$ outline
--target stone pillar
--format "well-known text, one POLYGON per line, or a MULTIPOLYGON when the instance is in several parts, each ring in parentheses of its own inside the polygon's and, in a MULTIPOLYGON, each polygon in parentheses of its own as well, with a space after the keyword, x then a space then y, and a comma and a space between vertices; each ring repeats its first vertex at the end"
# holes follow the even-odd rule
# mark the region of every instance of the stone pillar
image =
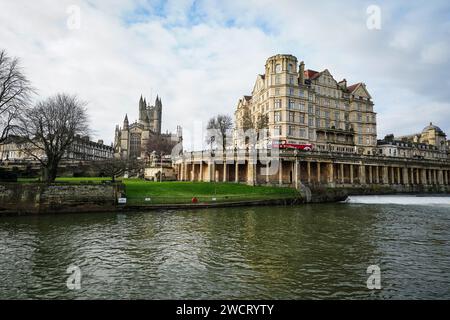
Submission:
POLYGON ((344 184, 345 182, 345 177, 344 164, 342 163, 341 162, 340 167, 339 171, 340 175, 339 181, 340 179, 340 183, 344 184))
POLYGON ((375 166, 375 183, 378 183, 376 184, 380 183, 380 171, 378 166, 375 166))
POLYGON ((428 185, 427 176, 426 171, 428 170, 425 169, 420 170, 422 171, 422 184, 424 185, 428 185))
POLYGON ((417 185, 419 185, 423 183, 422 181, 421 183, 420 176, 420 169, 418 168, 415 169, 416 179, 417 185))
POLYGON ((350 164, 350 182, 353 186, 354 182, 354 165, 352 164, 350 164))
POLYGON ((199 177, 199 181, 204 181, 203 172, 203 161, 201 161, 200 164, 200 170, 199 177))
POLYGON ((387 185, 388 183, 389 185, 388 172, 388 168, 387 166, 383 166, 382 168, 383 172, 383 184, 387 185))
POLYGON ((279 185, 282 186, 283 184, 283 162, 281 158, 279 160, 279 185))
POLYGON ((235 183, 239 183, 239 164, 237 160, 236 159, 235 166, 235 183))
POLYGON ((185 162, 184 165, 184 180, 182 181, 188 181, 188 173, 187 175, 188 171, 188 163, 185 162))
POLYGON ((335 182, 334 179, 334 165, 333 163, 329 163, 328 166, 328 183, 333 184, 335 182))
POLYGON ((226 161, 224 159, 223 164, 223 182, 228 182, 228 170, 226 161))
POLYGON ((317 170, 317 178, 319 185, 321 182, 321 164, 320 162, 316 162, 317 170))
POLYGON ((308 183, 311 183, 311 163, 309 160, 307 163, 307 179, 308 183))
POLYGON ((411 174, 410 176, 411 180, 411 184, 413 185, 415 184, 414 177, 414 168, 411 168, 407 170, 410 170, 411 174))
POLYGON ((300 162, 297 158, 295 161, 294 173, 294 180, 295 188, 298 189, 300 188, 301 180, 301 167, 300 162))
POLYGON ((372 166, 368 166, 369 170, 369 184, 373 184, 373 168, 372 166))
POLYGON ((270 184, 270 174, 269 176, 270 171, 269 160, 267 160, 266 166, 265 170, 266 169, 265 173, 266 179, 265 177, 266 184, 270 184))
POLYGON ((208 165, 208 181, 210 182, 214 182, 216 177, 215 172, 215 163, 214 161, 210 161, 208 165))
POLYGON ((359 167, 359 176, 360 184, 364 185, 366 184, 366 180, 365 167, 362 163, 359 167))
POLYGON ((397 174, 398 184, 402 184, 403 182, 401 178, 402 178, 401 176, 401 172, 400 167, 397 167, 397 174))
POLYGON ((437 170, 435 169, 432 170, 433 174, 433 180, 434 184, 438 184, 437 174, 437 170))
POLYGON ((443 172, 442 170, 438 170, 438 183, 439 185, 443 185, 444 183, 443 172))
POLYGON ((180 181, 184 181, 184 163, 183 161, 180 165, 180 173, 179 177, 180 181))
POLYGON ((403 184, 405 185, 409 185, 409 177, 408 168, 403 168, 403 184))
POLYGON ((390 173, 392 184, 396 184, 395 178, 395 174, 394 169, 393 167, 389 167, 390 173))
POLYGON ((255 185, 255 178, 256 178, 255 174, 256 168, 256 164, 252 163, 252 161, 248 161, 247 172, 247 184, 253 186, 255 185))

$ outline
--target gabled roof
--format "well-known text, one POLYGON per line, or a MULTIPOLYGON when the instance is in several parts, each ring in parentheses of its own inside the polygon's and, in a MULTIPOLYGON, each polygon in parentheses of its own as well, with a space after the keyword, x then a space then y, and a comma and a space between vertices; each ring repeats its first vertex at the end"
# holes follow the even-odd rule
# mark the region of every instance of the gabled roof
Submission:
POLYGON ((347 87, 347 90, 351 93, 355 91, 358 87, 358 86, 362 84, 363 83, 356 83, 358 84, 354 84, 352 85, 347 87))
POLYGON ((319 72, 313 70, 307 69, 309 70, 305 70, 304 73, 306 78, 312 79, 316 78, 319 74, 319 72))

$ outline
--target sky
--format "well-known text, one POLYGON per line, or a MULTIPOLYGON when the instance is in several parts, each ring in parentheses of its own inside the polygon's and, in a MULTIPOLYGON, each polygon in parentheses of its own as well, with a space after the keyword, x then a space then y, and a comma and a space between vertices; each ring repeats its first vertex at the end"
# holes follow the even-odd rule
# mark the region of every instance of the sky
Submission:
POLYGON ((450 135, 450 2, 437 0, 426 2, 417 0, 403 1, 331 1, 204 0, 145 1, 141 0, 0 0, 0 49, 6 49, 9 55, 19 57, 24 71, 37 91, 36 101, 61 92, 76 94, 87 103, 93 139, 102 139, 108 144, 113 141, 116 124, 122 124, 126 113, 132 123, 138 116, 138 104, 141 94, 153 102, 159 94, 163 103, 163 130, 174 131, 179 124, 184 128, 186 149, 199 148, 194 138, 209 118, 219 113, 234 114, 238 99, 251 93, 257 75, 263 73, 266 59, 275 54, 291 54, 304 61, 307 69, 321 71, 327 68, 338 81, 344 78, 350 83, 364 82, 373 98, 378 121, 378 139, 390 133, 401 135, 419 132, 432 121, 450 135))

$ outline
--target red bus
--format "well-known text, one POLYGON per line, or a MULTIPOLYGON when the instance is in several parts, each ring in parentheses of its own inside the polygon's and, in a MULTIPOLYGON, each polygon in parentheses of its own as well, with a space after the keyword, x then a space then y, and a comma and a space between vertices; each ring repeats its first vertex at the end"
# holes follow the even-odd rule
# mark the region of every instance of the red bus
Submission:
POLYGON ((273 142, 272 145, 273 148, 286 149, 295 149, 305 151, 310 151, 314 150, 314 145, 310 144, 298 144, 288 143, 285 141, 280 141, 280 144, 273 142))

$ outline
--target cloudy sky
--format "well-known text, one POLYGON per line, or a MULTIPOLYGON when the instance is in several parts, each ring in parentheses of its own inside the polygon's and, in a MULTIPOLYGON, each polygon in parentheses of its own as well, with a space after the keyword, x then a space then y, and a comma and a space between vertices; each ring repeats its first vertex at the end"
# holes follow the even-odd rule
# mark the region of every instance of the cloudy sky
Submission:
POLYGON ((346 78, 349 83, 365 82, 374 99, 378 116, 378 133, 380 138, 389 133, 406 134, 419 131, 431 121, 450 134, 450 4, 447 0, 419 1, 328 1, 204 0, 147 1, 141 0, 14 0, 0 0, 0 48, 7 49, 9 54, 21 58, 23 68, 38 91, 39 99, 58 92, 76 93, 87 102, 95 138, 102 138, 109 144, 113 140, 115 124, 121 124, 126 112, 132 122, 137 118, 139 96, 143 94, 149 100, 159 94, 163 102, 163 130, 174 131, 178 123, 182 125, 186 133, 191 133, 210 117, 218 113, 233 113, 240 96, 250 93, 258 73, 263 73, 266 58, 277 53, 290 53, 305 61, 307 68, 320 71, 326 68, 339 80, 346 78), (380 10, 380 29, 367 28, 376 16, 370 5, 376 5, 380 10))

